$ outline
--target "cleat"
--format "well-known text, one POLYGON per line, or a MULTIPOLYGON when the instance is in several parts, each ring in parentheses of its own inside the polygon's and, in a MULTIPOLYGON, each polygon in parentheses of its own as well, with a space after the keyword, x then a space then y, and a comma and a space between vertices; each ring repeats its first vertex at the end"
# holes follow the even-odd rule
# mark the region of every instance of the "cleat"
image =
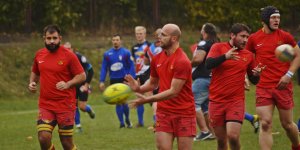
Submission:
POLYGON ((120 124, 120 128, 125 128, 125 125, 124 124, 120 124))
POLYGON ((94 119, 95 117, 95 112, 92 110, 89 112, 88 113, 91 119, 94 119))
POLYGON ((209 132, 204 133, 206 132, 200 132, 194 139, 194 141, 202 141, 208 139, 214 139, 215 138, 213 134, 209 132))
POLYGON ((78 133, 82 133, 83 131, 81 127, 76 127, 75 132, 78 133))
POLYGON ((144 125, 139 123, 138 124, 137 123, 135 127, 137 128, 144 127, 144 125))
POLYGON ((259 119, 258 115, 253 115, 254 117, 253 121, 251 123, 254 128, 254 133, 257 133, 259 129, 259 119))
POLYGON ((126 122, 127 128, 133 128, 133 127, 132 123, 128 120, 124 121, 126 122))

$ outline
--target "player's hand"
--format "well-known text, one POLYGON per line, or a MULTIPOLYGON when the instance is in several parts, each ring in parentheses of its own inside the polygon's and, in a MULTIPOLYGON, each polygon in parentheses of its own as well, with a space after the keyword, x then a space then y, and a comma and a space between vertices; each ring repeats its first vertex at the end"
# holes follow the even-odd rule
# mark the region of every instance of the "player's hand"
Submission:
POLYGON ((136 94, 136 95, 138 98, 134 100, 132 100, 128 103, 128 107, 132 109, 132 108, 136 108, 138 106, 142 104, 144 104, 144 102, 146 99, 146 98, 143 94, 137 93, 136 94))
POLYGON ((87 92, 89 88, 89 85, 87 84, 82 85, 80 88, 79 88, 81 92, 87 92))
POLYGON ((69 83, 64 81, 61 81, 56 84, 56 88, 59 90, 63 90, 68 89, 70 88, 70 84, 69 83))
POLYGON ((30 92, 35 93, 37 90, 37 86, 36 82, 31 82, 30 84, 29 82, 28 88, 30 92))
POLYGON ((244 87, 246 91, 250 91, 250 82, 248 78, 246 76, 245 79, 244 87))
POLYGON ((290 82, 291 82, 291 78, 286 75, 284 75, 284 77, 283 75, 278 83, 276 88, 280 90, 285 89, 290 82))
POLYGON ((102 93, 105 89, 106 88, 104 83, 102 82, 99 83, 99 88, 102 93))
POLYGON ((252 71, 254 76, 259 76, 261 73, 266 67, 266 65, 262 65, 260 62, 252 71))
POLYGON ((239 60, 240 58, 241 57, 236 55, 238 55, 238 52, 236 52, 237 48, 238 47, 234 47, 232 48, 225 54, 225 58, 228 60, 229 59, 235 60, 239 60))
POLYGON ((124 83, 128 85, 132 90, 136 92, 139 91, 140 87, 140 83, 139 79, 135 80, 132 76, 128 74, 129 75, 127 75, 123 78, 125 79, 124 83))

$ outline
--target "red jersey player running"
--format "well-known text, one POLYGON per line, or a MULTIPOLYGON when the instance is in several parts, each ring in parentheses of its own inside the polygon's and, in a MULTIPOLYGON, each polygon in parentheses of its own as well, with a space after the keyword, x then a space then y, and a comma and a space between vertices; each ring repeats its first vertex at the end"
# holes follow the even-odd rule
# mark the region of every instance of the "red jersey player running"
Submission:
POLYGON ((75 150, 76 146, 74 145, 72 136, 73 132, 73 128, 76 105, 76 99, 75 97, 76 93, 75 85, 85 81, 86 77, 85 73, 77 57, 74 53, 60 45, 61 38, 59 26, 54 25, 49 25, 44 28, 44 36, 45 48, 40 49, 35 56, 30 77, 29 90, 34 93, 37 89, 37 83, 40 82, 39 111, 38 122, 37 120, 38 137, 40 144, 42 150, 55 150, 54 146, 51 141, 52 137, 52 132, 56 125, 58 124, 60 139, 64 150, 75 150))
POLYGON ((192 82, 192 70, 189 59, 184 52, 179 46, 179 40, 181 32, 178 26, 174 24, 166 24, 162 29, 161 35, 159 37, 163 51, 155 56, 151 62, 150 79, 143 85, 139 87, 138 81, 134 80, 129 74, 124 78, 128 81, 127 83, 135 92, 142 93, 151 91, 159 86, 159 92, 158 94, 146 97, 141 94, 137 94, 138 98, 130 103, 131 108, 142 104, 157 101, 156 124, 156 133, 155 131, 157 149, 172 149, 174 138, 177 138, 178 146, 178 150, 192 150, 193 138, 196 134, 196 129, 195 108, 192 90, 191 86, 192 82))
POLYGON ((245 74, 247 73, 250 81, 255 85, 259 80, 259 75, 263 68, 261 68, 259 64, 256 68, 255 65, 254 58, 251 52, 244 49, 250 32, 250 29, 244 24, 237 23, 232 26, 230 34, 230 42, 217 43, 212 46, 208 54, 206 62, 206 66, 208 69, 212 69, 212 74, 211 83, 209 89, 210 92, 209 97, 210 102, 209 109, 210 123, 214 130, 218 144, 218 150, 227 150, 227 144, 228 142, 231 150, 239 150, 241 146, 239 141, 240 131, 244 117, 245 109, 245 97, 244 88, 245 74))
POLYGON ((293 92, 291 78, 298 68, 300 61, 300 50, 291 34, 279 29, 280 17, 279 11, 276 7, 268 6, 261 10, 261 19, 264 27, 250 36, 247 45, 247 49, 255 53, 256 61, 261 63, 267 66, 265 71, 261 74, 261 79, 257 85, 256 92, 256 110, 258 115, 260 116, 261 128, 259 136, 259 140, 260 148, 264 150, 268 150, 272 149, 273 142, 272 135, 272 118, 275 106, 277 107, 282 127, 284 128, 288 137, 292 143, 293 149, 300 150, 299 140, 297 127, 295 123, 293 123, 293 109, 294 105, 293 98, 293 92), (294 47, 295 57, 292 62, 280 62, 275 56, 275 48, 282 44, 289 44, 294 47))

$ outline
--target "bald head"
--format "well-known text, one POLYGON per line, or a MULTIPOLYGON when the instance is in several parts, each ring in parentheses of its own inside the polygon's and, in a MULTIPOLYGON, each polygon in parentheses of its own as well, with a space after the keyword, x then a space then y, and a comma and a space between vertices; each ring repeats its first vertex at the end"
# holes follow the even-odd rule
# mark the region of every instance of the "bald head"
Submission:
POLYGON ((164 32, 169 35, 176 36, 178 39, 178 41, 181 35, 181 32, 179 27, 175 24, 167 24, 163 26, 162 31, 163 32, 164 32))

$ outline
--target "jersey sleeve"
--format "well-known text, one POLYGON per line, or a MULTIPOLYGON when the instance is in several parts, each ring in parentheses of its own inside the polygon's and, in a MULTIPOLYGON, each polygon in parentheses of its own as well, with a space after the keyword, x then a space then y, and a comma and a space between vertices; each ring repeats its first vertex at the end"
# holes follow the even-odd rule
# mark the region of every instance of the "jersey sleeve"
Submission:
POLYGON ((71 53, 70 58, 71 59, 70 62, 71 62, 70 64, 70 68, 71 72, 74 76, 79 74, 83 72, 84 72, 84 70, 77 57, 74 53, 71 53))
POLYGON ((218 57, 221 55, 222 55, 220 51, 220 44, 217 43, 213 45, 212 46, 208 54, 207 53, 207 58, 211 58, 210 57, 212 58, 218 57))
POLYGON ((173 78, 188 80, 186 79, 191 78, 191 74, 192 70, 190 63, 187 59, 186 61, 178 61, 173 65, 177 67, 174 67, 174 74, 173 78))
POLYGON ((254 46, 253 41, 254 43, 253 37, 254 36, 250 35, 247 42, 245 49, 250 51, 254 53, 255 52, 254 48, 253 44, 254 46))
POLYGON ((38 75, 40 74, 38 67, 38 63, 36 57, 38 56, 36 55, 35 55, 32 67, 31 71, 38 75))
POLYGON ((152 61, 150 63, 150 76, 157 78, 158 78, 158 74, 155 68, 156 68, 156 62, 158 58, 159 57, 154 57, 152 61))
POLYGON ((287 38, 283 38, 287 41, 284 41, 288 44, 289 44, 294 47, 297 45, 296 40, 295 42, 294 38, 290 33, 286 32, 286 36, 285 37, 287 38))
POLYGON ((108 63, 106 59, 106 53, 104 53, 101 67, 100 73, 100 77, 99 81, 102 82, 104 82, 106 77, 107 71, 107 63, 108 63))

